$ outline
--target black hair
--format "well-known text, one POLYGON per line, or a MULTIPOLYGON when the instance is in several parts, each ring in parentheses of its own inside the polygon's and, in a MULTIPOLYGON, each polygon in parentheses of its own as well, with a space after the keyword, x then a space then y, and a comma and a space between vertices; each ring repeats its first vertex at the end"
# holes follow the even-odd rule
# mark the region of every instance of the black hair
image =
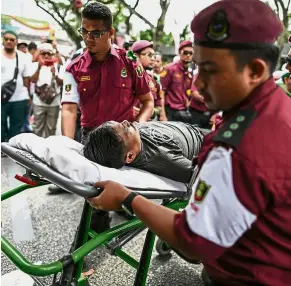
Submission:
POLYGON ((36 51, 37 47, 36 43, 32 42, 31 41, 28 45, 28 51, 30 51, 34 49, 35 49, 36 51))
POLYGON ((84 8, 82 12, 82 18, 85 18, 91 20, 103 20, 103 21, 105 28, 109 30, 112 26, 112 22, 113 22, 112 18, 112 14, 109 8, 103 4, 98 2, 89 2, 84 8))
POLYGON ((83 153, 86 158, 92 161, 104 166, 118 169, 125 165, 126 147, 124 142, 122 138, 118 134, 116 130, 108 123, 105 123, 90 132, 87 139, 84 144, 83 153))
POLYGON ((279 48, 273 45, 273 46, 261 48, 254 49, 238 50, 230 50, 232 55, 234 56, 237 64, 237 68, 241 71, 244 67, 254 59, 257 58, 264 60, 268 65, 269 66, 270 74, 271 74, 275 71, 279 57, 280 51, 279 53, 279 48))

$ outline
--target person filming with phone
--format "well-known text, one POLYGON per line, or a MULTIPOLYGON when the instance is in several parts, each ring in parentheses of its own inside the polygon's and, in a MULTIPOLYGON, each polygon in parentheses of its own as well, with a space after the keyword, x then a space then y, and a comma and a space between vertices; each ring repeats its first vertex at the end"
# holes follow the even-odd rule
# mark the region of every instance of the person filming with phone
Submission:
POLYGON ((37 60, 34 64, 33 71, 34 72, 31 77, 31 81, 35 83, 35 89, 33 93, 33 102, 34 124, 33 130, 36 135, 44 137, 55 135, 60 106, 60 101, 61 95, 60 89, 63 83, 63 67, 57 65, 57 61, 55 57, 55 52, 52 45, 48 43, 44 43, 39 46, 39 54, 37 60))

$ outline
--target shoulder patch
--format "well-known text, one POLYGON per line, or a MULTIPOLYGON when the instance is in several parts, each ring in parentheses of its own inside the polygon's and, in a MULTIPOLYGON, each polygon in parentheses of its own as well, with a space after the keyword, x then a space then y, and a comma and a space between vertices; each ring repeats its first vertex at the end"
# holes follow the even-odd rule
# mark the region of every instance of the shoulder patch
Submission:
POLYGON ((137 58, 137 56, 131 51, 127 51, 126 56, 127 58, 135 62, 136 62, 137 58))
POLYGON ((246 130, 250 125, 256 116, 256 112, 253 110, 241 110, 237 112, 235 116, 234 116, 219 129, 218 133, 213 139, 214 142, 223 142, 227 144, 232 147, 236 147, 240 142, 246 130))
POLYGON ((166 76, 167 74, 167 70, 166 69, 162 69, 164 70, 160 73, 160 77, 162 77, 162 78, 166 76))

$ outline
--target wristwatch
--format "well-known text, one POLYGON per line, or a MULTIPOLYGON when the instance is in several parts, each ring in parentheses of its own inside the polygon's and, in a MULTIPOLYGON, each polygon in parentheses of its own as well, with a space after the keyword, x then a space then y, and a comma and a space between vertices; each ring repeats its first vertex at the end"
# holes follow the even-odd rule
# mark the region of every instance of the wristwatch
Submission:
POLYGON ((133 210, 131 206, 132 202, 136 196, 140 195, 139 194, 135 192, 131 192, 125 199, 122 203, 121 206, 124 211, 128 214, 130 215, 134 215, 134 214, 133 210))

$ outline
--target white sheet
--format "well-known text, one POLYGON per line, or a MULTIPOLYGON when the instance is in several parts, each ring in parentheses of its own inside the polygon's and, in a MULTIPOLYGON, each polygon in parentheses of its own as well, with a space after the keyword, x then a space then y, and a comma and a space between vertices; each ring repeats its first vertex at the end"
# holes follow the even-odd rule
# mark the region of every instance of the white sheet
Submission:
POLYGON ((67 177, 76 182, 87 184, 91 184, 98 181, 110 180, 115 181, 129 187, 134 188, 153 189, 186 192, 187 188, 185 184, 168 179, 142 170, 126 167, 119 169, 108 168, 92 162, 85 158, 82 154, 83 145, 65 136, 52 136, 45 139, 30 133, 31 134, 20 134, 10 139, 9 144, 14 147, 27 151, 35 155, 40 159, 67 177))

